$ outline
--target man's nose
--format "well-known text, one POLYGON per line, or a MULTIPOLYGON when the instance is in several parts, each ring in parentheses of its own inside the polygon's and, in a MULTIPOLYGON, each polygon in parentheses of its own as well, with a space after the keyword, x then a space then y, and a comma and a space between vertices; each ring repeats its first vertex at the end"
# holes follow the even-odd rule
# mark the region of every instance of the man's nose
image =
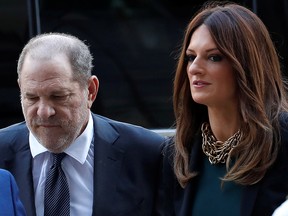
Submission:
POLYGON ((55 109, 54 109, 52 104, 46 101, 39 101, 37 112, 37 115, 44 119, 54 115, 55 113, 55 109))

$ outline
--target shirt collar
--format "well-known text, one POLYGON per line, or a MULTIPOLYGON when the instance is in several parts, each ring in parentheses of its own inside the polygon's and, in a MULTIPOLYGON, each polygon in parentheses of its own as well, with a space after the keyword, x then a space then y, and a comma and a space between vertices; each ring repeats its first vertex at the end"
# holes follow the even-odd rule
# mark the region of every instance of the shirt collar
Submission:
MULTIPOLYGON (((74 141, 64 152, 82 164, 85 162, 93 137, 94 132, 93 131, 93 122, 92 115, 90 112, 88 124, 82 134, 78 137, 74 141)), ((40 154, 48 151, 43 145, 39 143, 35 136, 30 132, 29 135, 29 143, 31 151, 32 157, 34 158, 38 155, 40 154)))

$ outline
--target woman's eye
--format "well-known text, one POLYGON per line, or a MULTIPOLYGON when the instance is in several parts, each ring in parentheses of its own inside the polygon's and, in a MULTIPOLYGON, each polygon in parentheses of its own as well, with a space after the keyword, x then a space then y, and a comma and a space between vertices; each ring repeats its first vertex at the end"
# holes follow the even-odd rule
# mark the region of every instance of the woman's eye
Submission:
POLYGON ((196 56, 192 55, 186 55, 185 57, 185 61, 188 62, 193 62, 195 60, 196 56))
POLYGON ((218 62, 222 60, 224 58, 220 55, 212 55, 214 56, 210 56, 209 59, 214 62, 218 62))

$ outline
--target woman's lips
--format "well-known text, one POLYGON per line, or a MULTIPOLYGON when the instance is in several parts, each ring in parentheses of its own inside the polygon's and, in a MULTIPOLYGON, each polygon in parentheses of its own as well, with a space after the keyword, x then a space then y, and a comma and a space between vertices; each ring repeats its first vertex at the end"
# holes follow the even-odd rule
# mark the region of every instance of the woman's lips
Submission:
POLYGON ((196 80, 194 81, 193 82, 193 86, 198 87, 203 87, 211 84, 208 82, 207 82, 200 80, 196 80))

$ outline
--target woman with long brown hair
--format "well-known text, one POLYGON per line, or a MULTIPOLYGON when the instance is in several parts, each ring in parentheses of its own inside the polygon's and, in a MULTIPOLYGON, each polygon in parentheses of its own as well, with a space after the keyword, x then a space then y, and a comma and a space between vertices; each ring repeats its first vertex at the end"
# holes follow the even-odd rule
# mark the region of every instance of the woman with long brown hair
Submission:
POLYGON ((274 209, 282 203, 288 193, 288 123, 286 87, 282 76, 278 56, 268 31, 257 15, 247 8, 235 3, 209 2, 193 18, 187 27, 175 74, 173 99, 176 122, 176 133, 165 151, 163 183, 167 190, 174 193, 166 193, 165 202, 167 211, 165 215, 181 215, 185 216, 212 215, 230 216, 271 215, 274 209))

